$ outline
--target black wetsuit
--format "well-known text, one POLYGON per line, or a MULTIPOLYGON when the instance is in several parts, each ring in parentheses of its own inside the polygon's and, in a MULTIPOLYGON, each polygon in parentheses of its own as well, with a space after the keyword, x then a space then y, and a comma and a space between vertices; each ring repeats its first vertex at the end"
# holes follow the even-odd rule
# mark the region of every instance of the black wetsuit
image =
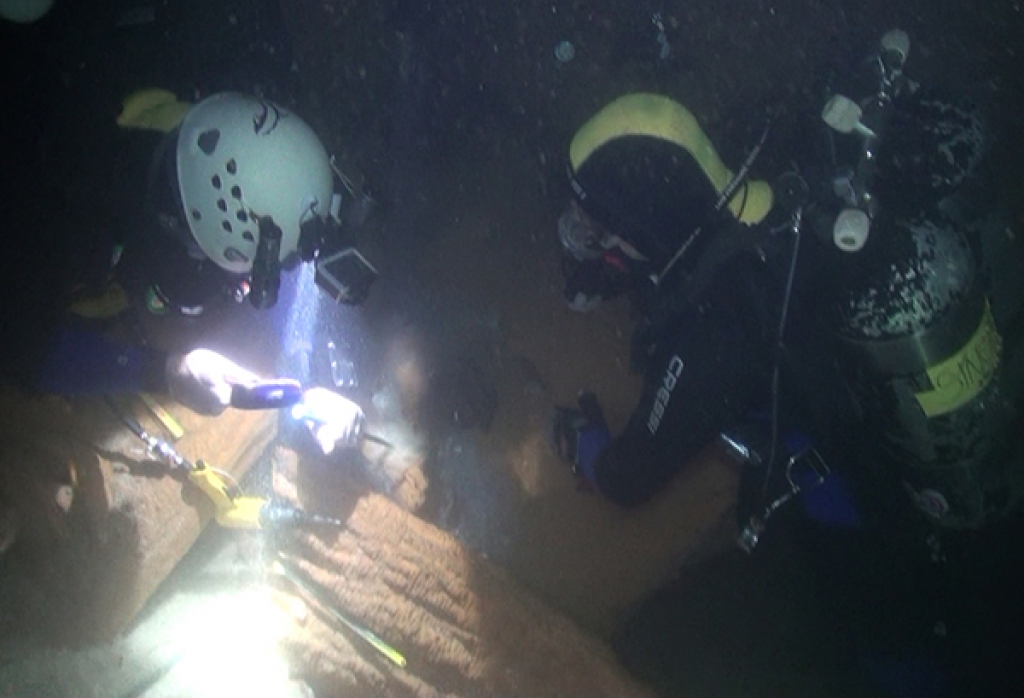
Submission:
POLYGON ((572 298, 579 292, 606 298, 632 284, 648 322, 634 339, 634 367, 644 366, 644 390, 625 430, 600 453, 589 475, 603 495, 624 506, 637 505, 653 496, 722 430, 769 400, 775 340, 791 237, 768 232, 774 225, 785 227, 786 215, 776 216, 754 227, 739 223, 730 212, 714 208, 719 196, 706 173, 683 145, 665 138, 645 136, 617 136, 599 145, 573 173, 573 185, 582 208, 605 228, 626 241, 647 258, 642 262, 617 254, 613 272, 601 272, 609 257, 567 265, 567 297, 572 298), (647 276, 661 271, 684 243, 688 250, 657 290, 647 276), (582 279, 590 283, 584 289, 577 286, 582 279), (593 285, 607 279, 606 289, 593 285), (768 262, 761 260, 767 246, 768 262))
POLYGON ((750 257, 739 257, 721 267, 712 284, 674 316, 657 343, 645 369, 643 393, 624 431, 601 453, 595 465, 596 484, 604 495, 622 505, 635 505, 648 499, 663 487, 723 429, 741 419, 753 409, 764 405, 770 393, 772 349, 771 328, 756 297, 759 292, 775 297, 782 295, 760 262, 750 257))

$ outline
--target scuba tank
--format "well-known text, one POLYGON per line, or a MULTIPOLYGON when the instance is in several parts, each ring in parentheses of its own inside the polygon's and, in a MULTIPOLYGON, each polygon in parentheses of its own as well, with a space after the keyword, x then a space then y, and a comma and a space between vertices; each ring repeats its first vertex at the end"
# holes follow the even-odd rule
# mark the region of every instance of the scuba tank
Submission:
POLYGON ((1000 368, 1002 345, 979 274, 976 256, 964 229, 940 211, 939 202, 956 191, 979 164, 985 147, 980 118, 966 106, 932 97, 901 76, 909 44, 901 32, 890 32, 883 41, 878 94, 859 104, 834 96, 821 116, 836 132, 860 140, 860 161, 834 182, 834 193, 842 202, 832 231, 837 261, 836 285, 825 307, 826 324, 842 345, 846 380, 879 438, 882 466, 896 469, 914 503, 933 522, 949 528, 975 529, 1008 516, 1024 495, 1024 470, 1012 450, 1015 413, 1012 396, 1007 396, 1000 368))
POLYGON ((887 466, 898 468, 907 490, 918 507, 936 523, 955 528, 977 528, 1006 516, 1019 502, 1024 491, 1024 472, 1006 451, 1015 410, 1002 387, 1000 367, 1002 343, 976 272, 977 264, 965 236, 951 221, 934 210, 889 221, 873 220, 875 243, 859 254, 866 255, 844 279, 844 289, 834 295, 827 311, 830 327, 846 350, 847 382, 878 429, 887 466))

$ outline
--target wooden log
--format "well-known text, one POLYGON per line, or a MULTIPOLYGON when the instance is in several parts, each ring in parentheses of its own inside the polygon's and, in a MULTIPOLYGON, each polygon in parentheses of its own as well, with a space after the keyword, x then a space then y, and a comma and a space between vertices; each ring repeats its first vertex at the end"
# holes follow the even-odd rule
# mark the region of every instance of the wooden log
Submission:
POLYGON ((275 488, 279 495, 314 511, 342 517, 347 522, 343 532, 294 533, 281 542, 281 556, 339 612, 378 635, 406 657, 408 665, 399 668, 355 634, 334 621, 325 609, 282 577, 279 588, 303 599, 313 611, 305 625, 297 630, 288 644, 293 656, 293 671, 314 688, 318 696, 361 695, 416 696, 549 696, 553 695, 646 696, 650 691, 627 676, 605 644, 581 631, 573 622, 537 599, 501 570, 460 544, 454 537, 409 513, 391 500, 373 492, 349 476, 302 464, 293 453, 280 451, 275 463, 275 488))
MULTIPOLYGON (((47 641, 64 645, 105 639, 124 629, 190 547, 213 514, 212 504, 202 494, 150 457, 141 441, 125 428, 101 400, 29 397, 6 389, 0 396, 0 488, 17 521, 17 539, 5 557, 18 581, 14 598, 6 599, 23 619, 20 627, 33 627, 47 641)), ((204 418, 166 398, 158 401, 185 430, 185 435, 173 445, 187 459, 202 459, 240 478, 277 434, 274 413, 229 410, 218 418, 204 418)), ((118 402, 152 434, 170 439, 153 414, 138 398, 126 396, 118 402)))

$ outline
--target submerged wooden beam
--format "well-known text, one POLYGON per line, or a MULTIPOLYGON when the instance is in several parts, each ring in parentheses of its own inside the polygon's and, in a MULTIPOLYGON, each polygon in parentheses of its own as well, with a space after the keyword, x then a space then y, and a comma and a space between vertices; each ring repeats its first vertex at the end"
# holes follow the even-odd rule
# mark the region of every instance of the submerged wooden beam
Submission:
MULTIPOLYGON (((14 544, 4 555, 15 580, 16 598, 7 600, 24 622, 49 643, 73 644, 107 638, 124 629, 195 541, 212 516, 212 506, 205 496, 150 457, 141 441, 119 422, 105 403, 97 399, 69 400, 28 396, 6 390, 0 393, 0 491, 12 509, 17 528, 14 544)), ((203 459, 239 478, 248 470, 277 432, 274 413, 229 411, 216 418, 204 418, 166 398, 156 401, 186 432, 173 446, 188 459, 203 459)), ((171 440, 151 408, 135 397, 126 396, 118 402, 152 434, 171 440)))
POLYGON ((407 658, 406 666, 399 667, 334 618, 329 611, 284 579, 277 581, 281 589, 304 600, 312 611, 304 626, 298 628, 289 643, 295 672, 321 695, 462 696, 647 696, 650 691, 626 675, 607 645, 582 631, 575 623, 541 601, 497 567, 462 545, 451 535, 405 511, 393 501, 359 485, 354 478, 303 463, 285 451, 275 459, 275 487, 278 494, 316 512, 341 517, 347 522, 344 530, 294 533, 280 541, 280 555, 338 612, 377 635, 407 658))

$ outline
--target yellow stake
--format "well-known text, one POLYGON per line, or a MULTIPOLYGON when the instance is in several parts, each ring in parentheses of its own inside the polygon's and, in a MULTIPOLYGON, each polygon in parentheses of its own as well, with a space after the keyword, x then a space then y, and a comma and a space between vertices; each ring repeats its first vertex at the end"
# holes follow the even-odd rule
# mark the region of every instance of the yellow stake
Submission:
POLYGON ((349 620, 338 611, 319 593, 308 584, 296 573, 279 560, 273 563, 273 570, 289 579, 293 584, 313 598, 336 620, 357 634, 397 666, 406 667, 406 660, 403 655, 371 631, 349 620))

